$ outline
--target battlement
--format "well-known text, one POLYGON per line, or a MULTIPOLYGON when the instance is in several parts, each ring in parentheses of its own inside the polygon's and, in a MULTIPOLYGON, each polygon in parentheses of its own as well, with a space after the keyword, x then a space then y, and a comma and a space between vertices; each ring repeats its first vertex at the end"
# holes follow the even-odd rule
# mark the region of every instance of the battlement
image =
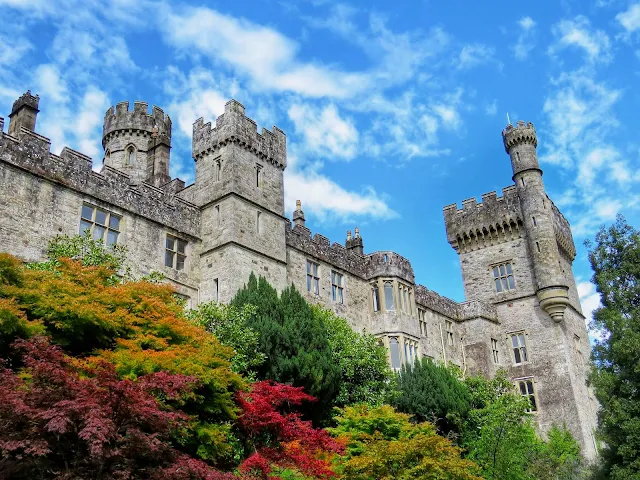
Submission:
POLYGON ((456 321, 463 321, 478 318, 484 318, 498 323, 497 310, 495 306, 481 301, 469 301, 460 303, 438 294, 437 292, 427 289, 425 286, 418 284, 415 289, 415 299, 417 304, 424 307, 442 314, 456 321))
POLYGON ((367 278, 386 277, 397 277, 413 284, 415 280, 413 269, 409 260, 402 256, 392 251, 378 251, 366 255, 367 273, 367 278))
POLYGON ((39 96, 31 94, 30 90, 28 90, 22 95, 13 103, 12 110, 10 117, 14 114, 21 108, 24 106, 26 106, 38 111, 39 101, 39 96))
POLYGON ((213 129, 210 121, 206 125, 201 117, 194 123, 193 132, 192 154, 196 161, 207 153, 229 143, 234 143, 282 169, 286 168, 286 136, 282 130, 274 126, 272 131, 263 128, 261 133, 258 133, 256 122, 246 116, 244 106, 235 100, 231 100, 225 104, 225 112, 216 119, 215 127, 213 129))
POLYGON ((156 134, 159 140, 170 145, 172 125, 170 117, 159 107, 153 105, 151 113, 148 112, 148 103, 135 100, 133 110, 129 110, 129 101, 124 101, 110 107, 105 114, 103 128, 103 147, 110 135, 115 134, 119 131, 139 131, 149 135, 156 134))
POLYGON ((556 241, 561 252, 572 262, 576 255, 576 250, 572 235, 571 229, 569 223, 553 202, 549 199, 552 207, 553 215, 553 224, 556 241))
POLYGON ((502 132, 503 141, 506 152, 509 153, 511 148, 517 145, 526 143, 531 144, 535 147, 537 147, 537 138, 536 131, 533 124, 530 122, 518 121, 515 127, 511 123, 502 132))
POLYGON ((456 204, 447 205, 443 210, 448 242, 460 253, 475 250, 523 236, 523 222, 519 199, 516 187, 512 185, 502 189, 502 197, 498 197, 495 191, 482 195, 482 202, 478 203, 475 197, 462 201, 462 209, 458 209, 456 204))
POLYGON ((145 183, 135 186, 131 185, 129 175, 107 166, 99 173, 92 170, 92 158, 65 146, 58 157, 50 152, 51 140, 23 127, 18 138, 0 133, 0 140, 4 141, 4 146, 0 151, 0 161, 29 172, 39 177, 118 207, 124 210, 167 226, 196 238, 199 236, 200 220, 200 211, 197 206, 177 197, 168 189, 160 189, 145 183))

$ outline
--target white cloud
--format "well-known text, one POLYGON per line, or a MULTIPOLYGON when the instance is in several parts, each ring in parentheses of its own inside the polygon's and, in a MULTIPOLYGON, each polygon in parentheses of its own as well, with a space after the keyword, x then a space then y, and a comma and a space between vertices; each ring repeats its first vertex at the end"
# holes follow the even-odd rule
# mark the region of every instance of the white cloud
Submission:
POLYGON ((629 6, 627 10, 616 15, 616 19, 623 28, 629 33, 635 32, 636 30, 640 29, 640 3, 636 3, 629 6))
POLYGON ((4 35, 0 35, 0 66, 14 64, 22 59, 25 54, 33 48, 33 45, 24 37, 15 38, 14 36, 4 35))
MULTIPOLYGON (((594 284, 588 281, 579 281, 576 286, 585 320, 587 327, 593 318, 593 312, 601 306, 600 301, 600 296, 597 292, 594 284)), ((592 331, 589 333, 597 338, 601 336, 597 332, 592 331)))
POLYGON ((460 52, 458 58, 457 67, 460 69, 469 69, 484 64, 495 62, 495 48, 478 43, 465 45, 460 52))
POLYGON ((578 16, 571 20, 564 20, 553 26, 552 30, 555 40, 553 44, 549 47, 549 52, 553 57, 561 51, 568 48, 576 48, 583 51, 589 61, 594 62, 599 61, 606 62, 611 60, 610 44, 610 40, 607 34, 601 30, 594 30, 591 26, 589 20, 583 16, 578 16))
POLYGON ((495 98, 491 103, 486 105, 485 108, 485 114, 489 116, 495 116, 497 113, 497 101, 495 98))
POLYGON ((40 64, 34 71, 37 92, 42 97, 57 103, 65 101, 69 94, 68 88, 65 80, 61 77, 60 72, 57 66, 53 64, 40 64))
POLYGON ((303 172, 291 170, 285 170, 285 207, 288 212, 293 211, 296 200, 301 200, 303 209, 307 215, 311 214, 322 222, 335 221, 348 222, 359 218, 366 217, 385 219, 396 217, 397 213, 391 209, 383 199, 370 187, 365 187, 361 193, 345 190, 330 179, 316 172, 303 172))
POLYGON ((296 133, 301 134, 304 141, 304 149, 308 152, 326 158, 339 158, 350 160, 358 153, 359 134, 351 119, 343 119, 334 104, 329 104, 322 108, 315 107, 309 104, 292 104, 288 111, 288 116, 293 122, 296 133))
POLYGON ((519 60, 523 60, 527 58, 529 54, 535 47, 535 29, 536 23, 530 16, 525 16, 517 22, 519 34, 516 42, 513 48, 515 58, 519 60))
POLYGON ((368 78, 364 75, 342 71, 318 64, 301 62, 298 58, 298 45, 292 40, 273 29, 259 25, 247 20, 224 15, 212 9, 202 8, 184 8, 177 11, 168 11, 161 24, 166 39, 175 46, 187 50, 194 49, 214 62, 221 62, 248 76, 255 89, 269 89, 279 91, 290 91, 313 97, 331 96, 343 97, 365 89, 369 86, 368 78))

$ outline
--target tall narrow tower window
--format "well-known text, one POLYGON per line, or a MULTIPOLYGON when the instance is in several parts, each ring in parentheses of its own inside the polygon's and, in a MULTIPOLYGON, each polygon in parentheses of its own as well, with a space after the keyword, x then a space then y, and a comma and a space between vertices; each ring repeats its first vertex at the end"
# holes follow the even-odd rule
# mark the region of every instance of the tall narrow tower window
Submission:
POLYGON ((537 226, 537 222, 535 216, 530 217, 532 218, 533 225, 536 226, 537 226))
POLYGON ((521 177, 521 184, 524 188, 525 185, 525 181, 523 177, 521 177))
POLYGON ((258 211, 256 217, 256 230, 259 235, 262 233, 261 230, 261 213, 262 212, 258 211))
POLYGON ((541 250, 539 242, 536 241, 536 245, 538 253, 541 253, 541 250))
POLYGON ((262 185, 262 166, 258 164, 256 166, 256 187, 261 187, 262 185))
POLYGON ((125 166, 133 166, 135 163, 135 149, 136 148, 131 145, 126 148, 125 153, 125 166))
POLYGON ((372 284, 372 301, 373 311, 376 312, 380 311, 380 305, 379 292, 378 285, 379 284, 376 283, 372 284))
POLYGON ((103 161, 104 164, 104 161, 109 161, 110 159, 111 153, 109 149, 107 149, 105 153, 105 157, 103 161))
POLYGON ((216 181, 220 181, 221 177, 221 158, 218 158, 214 160, 214 180, 216 181))
POLYGON ((220 209, 220 205, 216 205, 215 208, 215 220, 216 226, 220 227, 221 222, 220 209))
POLYGON ((395 310, 394 301, 393 287, 391 282, 385 282, 384 287, 384 294, 385 306, 387 311, 391 311, 395 310))

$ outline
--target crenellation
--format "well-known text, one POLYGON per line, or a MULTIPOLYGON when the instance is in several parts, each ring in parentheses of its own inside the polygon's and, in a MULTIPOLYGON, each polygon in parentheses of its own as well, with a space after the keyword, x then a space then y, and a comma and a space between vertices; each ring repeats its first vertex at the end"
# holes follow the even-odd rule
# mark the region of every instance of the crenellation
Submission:
POLYGON ((369 279, 380 277, 398 277, 410 283, 414 283, 415 279, 413 269, 408 259, 392 251, 378 251, 366 255, 367 277, 369 279))
POLYGON ((258 134, 256 121, 246 117, 244 106, 235 100, 230 100, 225 106, 225 112, 217 118, 215 128, 211 128, 211 122, 205 123, 201 117, 194 123, 193 130, 192 155, 196 161, 207 153, 212 152, 229 143, 234 143, 266 160, 284 170, 286 166, 286 136, 280 129, 274 126, 272 131, 264 129, 258 134))
POLYGON ((553 224, 558 246, 562 253, 564 253, 570 261, 573 261, 576 255, 576 250, 569 223, 552 201, 549 199, 553 212, 553 224))
POLYGON ((330 246, 330 242, 328 238, 318 233, 316 233, 313 238, 313 242, 318 244, 318 245, 327 247, 330 246))
POLYGON ((69 163, 77 164, 81 168, 88 170, 90 170, 92 166, 92 158, 82 153, 65 146, 62 150, 59 157, 65 161, 69 163))
POLYGON ((428 308, 442 314, 451 319, 456 320, 460 319, 460 313, 458 303, 433 291, 426 288, 425 286, 418 284, 415 288, 415 300, 417 304, 428 308))

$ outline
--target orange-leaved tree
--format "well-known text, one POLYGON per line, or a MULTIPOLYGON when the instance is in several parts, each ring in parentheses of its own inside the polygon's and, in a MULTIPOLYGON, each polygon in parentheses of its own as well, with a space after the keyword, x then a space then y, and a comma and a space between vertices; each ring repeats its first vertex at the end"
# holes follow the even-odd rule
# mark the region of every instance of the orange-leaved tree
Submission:
POLYGON ((16 258, 0 253, 0 347, 7 348, 15 338, 29 337, 37 333, 50 336, 53 342, 90 367, 104 358, 113 364, 120 378, 134 379, 139 376, 161 371, 195 377, 199 382, 199 387, 178 400, 163 400, 175 404, 194 418, 190 429, 181 432, 177 441, 187 450, 213 463, 224 465, 237 461, 231 424, 238 412, 234 399, 235 392, 244 388, 244 380, 229 368, 232 350, 221 345, 214 336, 187 320, 169 285, 133 281, 120 283, 113 283, 114 268, 110 266, 83 266, 80 261, 60 258, 53 269, 36 270, 25 268, 16 258))

